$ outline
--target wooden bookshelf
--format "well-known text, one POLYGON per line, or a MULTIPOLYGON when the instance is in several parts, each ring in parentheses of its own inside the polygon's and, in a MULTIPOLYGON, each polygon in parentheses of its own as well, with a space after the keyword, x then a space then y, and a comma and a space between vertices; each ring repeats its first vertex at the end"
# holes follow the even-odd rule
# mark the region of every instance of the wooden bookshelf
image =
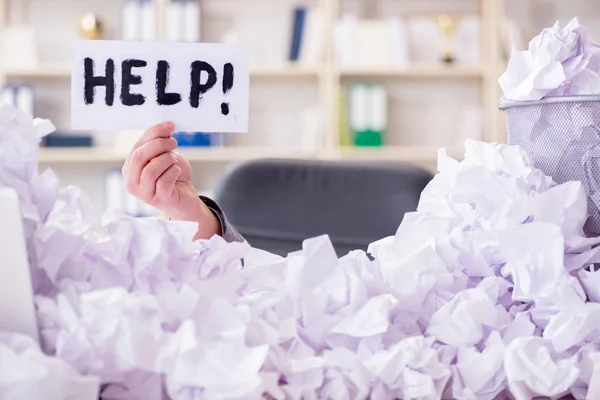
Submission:
MULTIPOLYGON (((292 64, 280 64, 272 66, 257 66, 251 70, 251 76, 259 86, 264 83, 292 88, 301 82, 316 91, 316 105, 324 115, 322 140, 324 151, 335 151, 340 146, 339 101, 340 90, 344 89, 346 83, 362 80, 369 81, 378 80, 396 85, 415 79, 421 82, 428 79, 447 82, 462 81, 461 85, 476 85, 480 90, 481 105, 485 111, 487 121, 484 140, 499 140, 497 108, 499 95, 496 80, 503 65, 499 58, 498 37, 501 9, 501 0, 445 0, 443 9, 435 2, 430 5, 424 4, 421 10, 402 11, 401 16, 433 15, 437 12, 447 12, 455 2, 457 7, 455 14, 462 12, 463 3, 470 3, 480 18, 482 59, 479 65, 411 64, 404 68, 340 68, 336 66, 333 29, 336 23, 352 0, 311 0, 307 4, 320 7, 325 19, 323 41, 324 56, 320 64, 307 68, 292 64)), ((53 63, 43 64, 40 68, 17 70, 0 70, 0 82, 26 82, 42 85, 49 83, 68 85, 70 66, 53 63)), ((244 12, 243 6, 254 8, 262 6, 259 0, 249 0, 245 2, 204 0, 201 5, 207 8, 224 7, 228 4, 229 9, 244 12)), ((158 40, 166 40, 165 17, 170 0, 154 0, 157 6, 157 30, 158 40)), ((385 0, 373 0, 361 5, 363 13, 372 14, 375 7, 385 0)), ((285 4, 290 10, 299 3, 294 0, 282 0, 281 4, 285 4)), ((213 26, 208 23, 207 28, 203 28, 203 36, 211 37, 210 32, 206 33, 213 26)), ((367 153, 376 158, 388 150, 367 153)), ((62 106, 68 109, 70 103, 64 99, 62 106)), ((402 126, 392 126, 389 130, 399 130, 402 126)), ((106 4, 120 1, 106 0, 106 4)), ((73 149, 68 151, 77 152, 82 150, 73 149)), ((251 118, 257 117, 251 111, 251 118)), ((263 118, 270 118, 267 112, 263 118)), ((113 6, 105 6, 114 11, 113 6)), ((116 15, 114 24, 118 26, 116 15)), ((217 154, 222 150, 214 149, 217 154)), ((65 150, 59 154, 68 154, 65 150)), ((8 0, 0 0, 1 4, 8 0)), ((85 163, 85 157, 80 158, 85 163)))
MULTIPOLYGON (((255 28, 257 33, 251 51, 259 55, 252 62, 251 79, 250 135, 228 136, 231 141, 224 147, 185 149, 181 151, 197 168, 200 182, 212 181, 202 175, 220 173, 223 165, 255 158, 319 158, 337 160, 391 161, 435 165, 438 149, 449 140, 430 138, 418 144, 424 126, 433 122, 451 131, 458 128, 442 122, 444 116, 456 118, 455 111, 444 111, 439 118, 435 110, 455 107, 463 101, 466 93, 485 113, 485 127, 484 140, 502 141, 501 115, 497 111, 500 94, 496 82, 503 66, 498 47, 498 35, 501 18, 501 0, 444 0, 421 2, 376 0, 361 2, 350 0, 309 0, 307 4, 320 7, 325 21, 322 39, 324 56, 316 66, 308 67, 268 59, 261 63, 264 50, 274 46, 281 52, 278 40, 286 40, 292 28, 279 21, 284 14, 262 16, 261 12, 266 6, 291 15, 293 8, 304 2, 296 0, 202 0, 202 36, 205 41, 217 41, 225 26, 242 24, 240 38, 251 39, 255 28), (403 4, 410 8, 423 8, 423 15, 433 15, 454 8, 459 12, 476 13, 480 17, 481 59, 477 64, 444 65, 440 63, 413 63, 404 68, 340 68, 335 60, 334 27, 345 12, 359 10, 361 17, 371 17, 403 4), (340 99, 350 83, 363 82, 382 82, 389 86, 394 99, 390 104, 391 125, 387 134, 396 135, 389 145, 379 148, 343 147, 341 143, 340 99), (307 105, 320 111, 322 118, 321 145, 312 150, 301 150, 293 140, 298 134, 298 116, 307 105), (413 98, 416 92, 424 106, 412 104, 407 110, 405 100, 413 98), (431 104, 425 96, 440 100, 431 104), (403 140, 404 135, 413 135, 412 140, 403 140), (276 26, 286 32, 271 30, 276 26), (426 85, 419 93, 419 85, 426 85)), ((18 70, 0 68, 0 83, 28 83, 40 88, 46 97, 35 107, 46 111, 38 117, 50 118, 60 130, 67 130, 70 110, 70 69, 67 56, 62 56, 63 64, 57 61, 58 56, 47 52, 39 68, 18 70)), ((73 33, 77 15, 90 10, 112 18, 108 21, 114 37, 118 28, 120 0, 106 0, 102 2, 71 2, 54 8, 60 0, 32 0, 31 9, 42 7, 33 23, 45 30, 40 36, 45 45, 56 43, 45 39, 65 24, 73 24, 69 32, 73 33)), ((63 169, 65 175, 76 170, 75 166, 92 165, 96 168, 113 168, 125 160, 126 154, 103 144, 96 148, 41 148, 40 161, 45 165, 63 169)), ((157 34, 159 40, 166 40, 165 14, 171 0, 154 0, 157 5, 157 34)), ((447 146, 450 155, 462 155, 462 140, 447 146)), ((60 53, 66 55, 68 44, 63 33, 64 48, 60 53)), ((7 0, 0 0, 0 10, 4 10, 7 0)), ((5 21, 0 11, 0 30, 5 21)), ((79 183, 66 179, 66 183, 79 183)), ((429 132, 434 136, 440 132, 429 132)))

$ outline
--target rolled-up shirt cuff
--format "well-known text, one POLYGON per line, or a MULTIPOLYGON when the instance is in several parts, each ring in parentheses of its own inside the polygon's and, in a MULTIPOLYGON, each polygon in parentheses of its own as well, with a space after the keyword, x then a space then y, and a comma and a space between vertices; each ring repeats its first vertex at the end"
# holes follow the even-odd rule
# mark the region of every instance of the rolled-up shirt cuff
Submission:
POLYGON ((215 216, 219 222, 221 229, 221 236, 228 242, 243 242, 246 240, 244 238, 237 230, 227 219, 223 211, 219 205, 213 200, 207 197, 203 196, 199 196, 203 202, 211 211, 215 216))

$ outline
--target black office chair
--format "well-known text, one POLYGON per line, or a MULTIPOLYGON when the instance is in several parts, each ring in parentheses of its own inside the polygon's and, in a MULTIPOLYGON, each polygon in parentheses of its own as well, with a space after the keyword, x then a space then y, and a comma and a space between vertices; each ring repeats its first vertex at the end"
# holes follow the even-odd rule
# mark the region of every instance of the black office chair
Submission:
POLYGON ((432 174, 424 169, 402 164, 265 159, 240 164, 228 171, 218 184, 215 198, 222 207, 228 218, 252 246, 283 256, 300 249, 304 239, 324 234, 329 235, 339 256, 352 250, 365 249, 374 241, 394 234, 406 213, 416 209, 421 192, 432 178, 432 174))

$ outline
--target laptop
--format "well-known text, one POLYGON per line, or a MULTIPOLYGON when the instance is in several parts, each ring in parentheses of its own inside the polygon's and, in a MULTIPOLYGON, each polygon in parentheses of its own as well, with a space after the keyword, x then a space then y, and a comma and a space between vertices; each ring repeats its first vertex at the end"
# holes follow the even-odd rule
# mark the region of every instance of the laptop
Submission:
POLYGON ((39 337, 35 311, 34 297, 24 233, 17 193, 13 189, 0 186, 0 331, 20 333, 29 336, 39 344, 39 337))

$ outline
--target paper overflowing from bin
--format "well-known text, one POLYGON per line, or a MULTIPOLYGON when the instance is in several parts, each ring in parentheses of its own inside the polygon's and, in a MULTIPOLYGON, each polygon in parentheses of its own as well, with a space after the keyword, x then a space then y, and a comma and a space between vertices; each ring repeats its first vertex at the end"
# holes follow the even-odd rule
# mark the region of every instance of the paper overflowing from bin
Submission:
POLYGON ((503 91, 503 99, 507 101, 533 101, 548 97, 584 95, 593 95, 600 94, 600 44, 592 40, 589 30, 584 26, 580 25, 578 18, 574 18, 563 28, 558 21, 553 27, 545 29, 537 36, 530 41, 528 49, 524 50, 513 49, 511 53, 507 68, 498 81, 503 91))
POLYGON ((227 243, 220 237, 193 242, 194 224, 154 218, 137 219, 110 210, 103 217, 94 211, 88 198, 77 187, 63 188, 53 172, 37 173, 37 152, 40 136, 49 132, 49 123, 39 125, 11 106, 0 106, 0 184, 15 188, 19 194, 34 284, 42 344, 41 349, 16 334, 0 334, 0 397, 32 399, 32 387, 44 388, 44 400, 97 399, 125 400, 258 399, 268 395, 276 399, 442 399, 493 399, 510 393, 519 400, 542 396, 572 395, 580 400, 595 395, 600 388, 599 291, 600 272, 588 266, 600 258, 595 247, 600 240, 583 236, 587 202, 580 182, 557 185, 532 166, 526 154, 518 147, 467 141, 464 161, 458 162, 440 151, 437 175, 422 193, 417 212, 407 214, 396 235, 373 243, 368 252, 356 251, 338 259, 327 236, 307 239, 302 250, 281 258, 252 248, 248 243, 227 243))

